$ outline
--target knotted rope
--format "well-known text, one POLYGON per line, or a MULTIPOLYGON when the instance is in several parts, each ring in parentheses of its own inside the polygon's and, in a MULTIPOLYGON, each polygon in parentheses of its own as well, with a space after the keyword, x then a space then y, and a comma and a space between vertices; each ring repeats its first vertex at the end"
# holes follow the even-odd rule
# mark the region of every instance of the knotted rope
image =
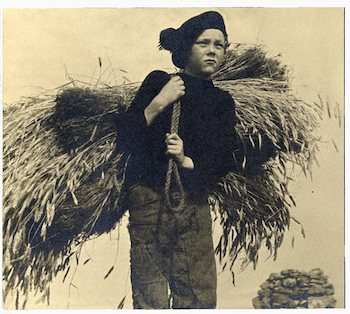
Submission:
MULTIPOLYGON (((185 195, 178 169, 178 166, 175 160, 172 158, 169 159, 165 183, 165 201, 168 208, 177 211, 183 209, 185 200, 185 195), (179 191, 179 203, 177 206, 172 203, 170 198, 171 193, 170 188, 171 188, 172 178, 174 178, 176 184, 179 191)), ((173 133, 178 133, 179 122, 181 110, 181 102, 177 101, 173 106, 171 121, 171 125, 170 132, 173 133)))

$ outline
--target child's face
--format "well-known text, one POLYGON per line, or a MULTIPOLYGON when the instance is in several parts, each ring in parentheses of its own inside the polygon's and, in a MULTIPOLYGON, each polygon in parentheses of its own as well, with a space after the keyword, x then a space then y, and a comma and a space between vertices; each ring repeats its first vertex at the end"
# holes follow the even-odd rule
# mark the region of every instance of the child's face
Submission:
POLYGON ((190 52, 185 68, 185 72, 193 76, 206 79, 210 79, 212 74, 216 72, 219 68, 222 61, 224 57, 226 44, 224 35, 220 30, 216 29, 207 29, 200 35, 194 43, 190 52))

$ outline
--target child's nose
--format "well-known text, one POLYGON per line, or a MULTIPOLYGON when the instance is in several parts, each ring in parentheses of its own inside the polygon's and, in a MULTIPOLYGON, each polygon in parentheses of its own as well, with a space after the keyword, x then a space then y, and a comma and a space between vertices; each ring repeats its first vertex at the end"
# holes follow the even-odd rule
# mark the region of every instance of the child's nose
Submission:
POLYGON ((208 53, 216 54, 215 53, 215 49, 214 45, 208 45, 208 53))

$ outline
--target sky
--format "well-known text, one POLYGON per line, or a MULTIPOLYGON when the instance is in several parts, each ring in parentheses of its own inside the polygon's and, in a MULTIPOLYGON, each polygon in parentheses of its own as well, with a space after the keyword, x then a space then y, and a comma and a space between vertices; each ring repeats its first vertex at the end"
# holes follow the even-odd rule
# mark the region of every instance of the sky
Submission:
MULTIPOLYGON (((170 72, 174 70, 169 53, 157 49, 160 30, 169 27, 178 27, 187 19, 208 9, 202 8, 180 8, 152 9, 148 8, 118 9, 4 9, 3 14, 3 98, 4 106, 17 101, 23 96, 38 93, 45 89, 53 89, 67 82, 66 75, 81 80, 92 82, 99 77, 110 84, 119 84, 125 81, 142 81, 147 74, 154 69, 163 69, 170 72), (102 62, 102 71, 97 70, 99 57, 102 62)), ((288 233, 276 261, 261 259, 256 270, 248 269, 236 275, 236 287, 232 286, 229 274, 225 273, 219 275, 218 288, 218 308, 252 308, 251 299, 255 297, 259 286, 271 273, 290 268, 308 271, 316 267, 323 269, 335 287, 338 308, 344 306, 344 153, 344 129, 338 127, 338 121, 326 119, 321 122, 320 134, 323 139, 318 157, 320 165, 314 169, 312 181, 297 170, 291 189, 297 203, 294 215, 302 222, 306 231, 306 239, 301 237, 298 227, 294 225, 288 233), (339 152, 335 151, 332 141, 336 142, 339 152), (291 245, 293 235, 295 239, 294 249, 291 245)), ((230 43, 242 43, 263 44, 272 56, 281 54, 281 60, 292 69, 293 85, 296 94, 304 99, 317 100, 318 95, 335 105, 344 108, 344 11, 340 8, 216 8, 224 17, 230 43)), ((126 308, 131 308, 129 273, 129 242, 125 220, 120 228, 89 243, 85 249, 87 256, 93 256, 93 262, 79 268, 73 282, 79 289, 69 291, 68 284, 62 284, 62 277, 53 281, 50 308, 115 308, 126 294, 126 308), (114 262, 119 245, 115 271, 104 281, 103 276, 114 262)), ((27 306, 33 308, 46 308, 41 304, 36 304, 34 296, 27 306)))

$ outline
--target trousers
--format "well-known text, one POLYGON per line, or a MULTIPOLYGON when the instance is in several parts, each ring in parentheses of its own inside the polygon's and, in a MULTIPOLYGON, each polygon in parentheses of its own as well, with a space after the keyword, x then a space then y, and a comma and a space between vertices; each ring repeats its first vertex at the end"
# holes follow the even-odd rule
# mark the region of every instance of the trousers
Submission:
POLYGON ((216 307, 216 294, 217 280, 216 267, 212 237, 212 224, 209 207, 206 201, 186 200, 184 210, 174 212, 166 207, 160 194, 149 187, 137 185, 129 190, 126 195, 129 212, 129 222, 128 227, 131 243, 130 258, 133 305, 134 309, 162 309, 175 308, 190 309, 205 308, 210 309, 216 307))

